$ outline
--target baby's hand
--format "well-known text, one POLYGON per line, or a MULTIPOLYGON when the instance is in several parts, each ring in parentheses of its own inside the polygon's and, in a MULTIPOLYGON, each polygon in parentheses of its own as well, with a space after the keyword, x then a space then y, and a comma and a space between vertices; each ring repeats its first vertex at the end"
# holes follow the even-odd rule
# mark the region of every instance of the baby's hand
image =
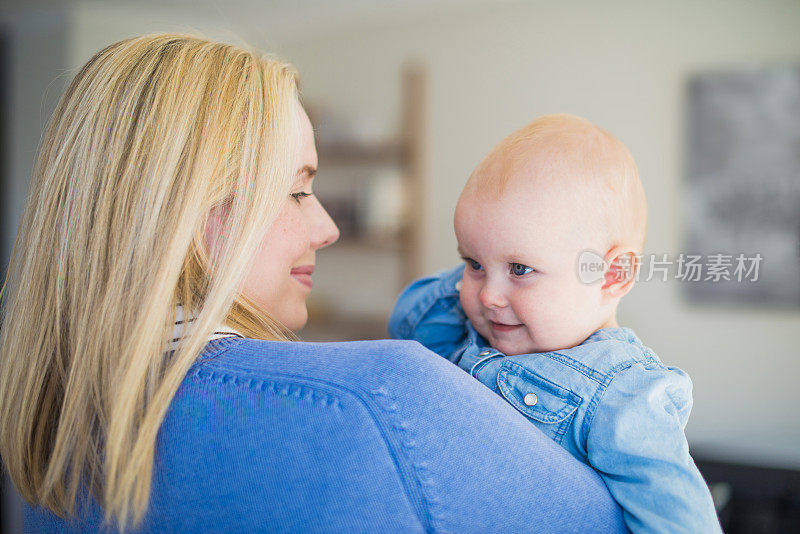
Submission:
POLYGON ((460 304, 459 291, 464 264, 456 267, 416 281, 406 288, 398 299, 388 325, 389 334, 394 338, 403 339, 412 339, 418 341, 431 350, 445 357, 449 357, 464 341, 466 334, 466 318, 460 304))

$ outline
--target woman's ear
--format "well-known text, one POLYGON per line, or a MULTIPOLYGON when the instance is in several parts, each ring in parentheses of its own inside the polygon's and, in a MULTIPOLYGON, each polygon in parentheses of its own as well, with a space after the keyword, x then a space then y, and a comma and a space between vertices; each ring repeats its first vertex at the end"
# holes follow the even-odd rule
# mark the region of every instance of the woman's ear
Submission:
POLYGON ((630 291, 636 281, 641 261, 641 256, 637 254, 635 250, 629 247, 617 246, 608 251, 605 256, 606 265, 608 266, 605 272, 603 283, 601 291, 604 298, 610 300, 618 300, 630 291))
POLYGON ((216 257, 222 247, 222 242, 221 242, 224 225, 230 209, 230 204, 226 202, 212 207, 206 218, 204 234, 204 243, 211 259, 216 257))

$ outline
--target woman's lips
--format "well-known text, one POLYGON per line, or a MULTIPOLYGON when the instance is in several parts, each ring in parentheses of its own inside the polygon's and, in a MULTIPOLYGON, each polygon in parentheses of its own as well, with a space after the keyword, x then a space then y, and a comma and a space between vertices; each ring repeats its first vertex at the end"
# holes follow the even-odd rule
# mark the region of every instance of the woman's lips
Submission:
POLYGON ((522 324, 508 324, 500 323, 492 321, 489 321, 492 329, 497 332, 503 333, 510 332, 522 327, 522 324))
POLYGON ((314 270, 314 265, 305 265, 307 266, 302 266, 291 269, 291 276, 301 283, 309 288, 312 288, 313 283, 311 275, 313 274, 314 270))

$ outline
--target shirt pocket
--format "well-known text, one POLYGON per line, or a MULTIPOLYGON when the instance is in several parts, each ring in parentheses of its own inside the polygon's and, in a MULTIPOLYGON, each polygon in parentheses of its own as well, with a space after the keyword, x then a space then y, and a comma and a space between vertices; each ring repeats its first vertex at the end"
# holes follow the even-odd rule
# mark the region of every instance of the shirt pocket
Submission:
POLYGON ((543 377, 532 370, 511 361, 505 361, 497 377, 497 382, 499 390, 504 398, 519 411, 527 417, 551 439, 560 443, 576 412, 582 401, 581 397, 572 391, 557 384, 543 377))

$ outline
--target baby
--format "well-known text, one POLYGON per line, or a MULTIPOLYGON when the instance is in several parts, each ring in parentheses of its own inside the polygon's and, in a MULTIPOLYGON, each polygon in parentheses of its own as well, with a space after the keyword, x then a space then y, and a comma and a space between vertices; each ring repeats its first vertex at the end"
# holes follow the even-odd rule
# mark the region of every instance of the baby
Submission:
POLYGON ((619 301, 633 287, 646 232, 646 201, 633 157, 618 139, 583 119, 566 114, 542 117, 502 141, 477 167, 463 190, 455 212, 455 231, 464 265, 411 284, 399 298, 388 327, 394 338, 414 339, 460 366, 509 402, 545 434, 598 472, 623 510, 626 524, 634 532, 721 532, 709 490, 691 458, 684 432, 692 403, 690 378, 681 370, 667 367, 629 328, 619 327, 616 317, 619 301), (586 282, 586 259, 600 266, 598 280, 586 282))

